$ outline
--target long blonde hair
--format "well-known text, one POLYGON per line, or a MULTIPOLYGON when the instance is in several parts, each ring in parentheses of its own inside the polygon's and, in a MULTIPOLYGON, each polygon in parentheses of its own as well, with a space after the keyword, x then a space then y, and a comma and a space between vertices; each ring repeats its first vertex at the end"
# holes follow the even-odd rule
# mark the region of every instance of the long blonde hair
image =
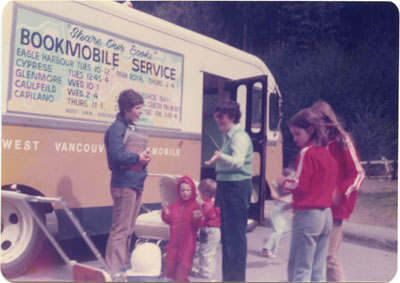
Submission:
POLYGON ((349 135, 344 129, 342 125, 331 107, 327 102, 321 100, 316 102, 310 107, 315 113, 319 115, 321 119, 325 124, 325 126, 328 132, 328 136, 330 140, 336 140, 343 149, 347 147, 346 143, 346 139, 349 135))

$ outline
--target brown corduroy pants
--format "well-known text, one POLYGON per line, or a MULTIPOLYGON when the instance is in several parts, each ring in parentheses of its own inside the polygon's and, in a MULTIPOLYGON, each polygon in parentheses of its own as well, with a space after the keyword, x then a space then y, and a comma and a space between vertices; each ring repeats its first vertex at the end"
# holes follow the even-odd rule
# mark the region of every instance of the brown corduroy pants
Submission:
POLYGON ((137 217, 140 209, 142 193, 132 188, 119 188, 111 187, 111 193, 114 205, 113 206, 112 225, 107 243, 105 258, 106 262, 113 272, 118 272, 122 269, 130 269, 130 243, 137 217))

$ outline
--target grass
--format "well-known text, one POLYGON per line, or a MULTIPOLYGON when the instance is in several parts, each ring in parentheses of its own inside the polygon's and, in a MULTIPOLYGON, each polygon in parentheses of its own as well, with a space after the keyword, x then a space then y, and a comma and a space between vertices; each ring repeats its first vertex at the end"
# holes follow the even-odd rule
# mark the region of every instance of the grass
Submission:
POLYGON ((397 228, 398 208, 398 202, 397 181, 389 182, 381 182, 377 180, 366 180, 359 193, 356 207, 350 219, 350 222, 379 226, 397 228))

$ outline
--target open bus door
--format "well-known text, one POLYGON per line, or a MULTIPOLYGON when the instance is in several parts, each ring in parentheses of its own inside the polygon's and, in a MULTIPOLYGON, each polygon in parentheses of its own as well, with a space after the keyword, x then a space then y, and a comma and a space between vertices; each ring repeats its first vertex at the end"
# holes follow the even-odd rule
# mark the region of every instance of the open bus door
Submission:
POLYGON ((231 99, 236 101, 240 104, 240 108, 242 115, 240 123, 249 135, 252 141, 254 149, 253 171, 253 175, 252 179, 253 187, 251 198, 251 202, 248 214, 249 219, 252 219, 261 224, 264 218, 264 203, 266 192, 265 172, 266 164, 267 127, 266 123, 267 107, 267 76, 259 76, 231 81, 225 82, 225 90, 230 92, 231 99))

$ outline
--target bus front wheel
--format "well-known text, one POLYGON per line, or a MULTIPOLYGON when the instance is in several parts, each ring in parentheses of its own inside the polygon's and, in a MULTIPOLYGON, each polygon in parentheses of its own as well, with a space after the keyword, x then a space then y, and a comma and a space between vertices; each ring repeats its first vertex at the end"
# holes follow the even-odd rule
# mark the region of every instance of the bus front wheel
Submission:
MULTIPOLYGON (((3 198, 1 202, 1 268, 3 275, 7 278, 13 278, 18 276, 25 272, 32 264, 39 253, 45 238, 44 234, 31 215, 29 210, 21 200, 9 200, 3 198)), ((44 224, 45 221, 45 214, 36 209, 37 214, 44 224)))

